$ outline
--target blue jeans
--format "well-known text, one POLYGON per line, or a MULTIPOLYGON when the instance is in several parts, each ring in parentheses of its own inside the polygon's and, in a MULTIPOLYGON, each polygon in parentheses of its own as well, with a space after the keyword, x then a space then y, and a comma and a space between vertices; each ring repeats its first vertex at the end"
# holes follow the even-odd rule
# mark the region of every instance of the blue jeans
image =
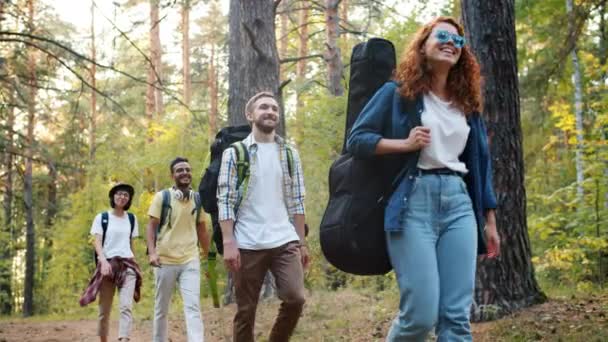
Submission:
POLYGON ((476 222, 470 198, 462 178, 455 175, 424 174, 417 177, 402 213, 404 230, 396 232, 387 232, 387 242, 390 259, 395 271, 400 292, 399 314, 393 322, 387 337, 387 341, 423 341, 435 325, 438 341, 472 341, 469 318, 475 283, 477 232, 476 222))

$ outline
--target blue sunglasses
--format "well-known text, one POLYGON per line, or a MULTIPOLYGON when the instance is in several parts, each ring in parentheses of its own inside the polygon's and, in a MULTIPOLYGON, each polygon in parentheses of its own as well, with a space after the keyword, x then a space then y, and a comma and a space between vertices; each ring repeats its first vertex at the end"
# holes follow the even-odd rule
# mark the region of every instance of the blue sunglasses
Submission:
POLYGON ((440 30, 436 32, 435 36, 438 41, 443 44, 447 43, 451 40, 456 48, 461 48, 465 45, 466 41, 464 37, 460 36, 461 35, 451 33, 445 30, 440 30))

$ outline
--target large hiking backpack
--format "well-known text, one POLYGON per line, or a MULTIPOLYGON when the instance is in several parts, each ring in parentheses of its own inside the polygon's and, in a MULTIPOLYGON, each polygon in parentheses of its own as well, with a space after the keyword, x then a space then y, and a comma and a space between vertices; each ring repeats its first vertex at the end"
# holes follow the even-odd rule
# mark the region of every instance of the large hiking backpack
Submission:
POLYGON ((346 151, 346 139, 352 126, 364 107, 379 88, 391 78, 396 62, 394 45, 389 41, 378 38, 373 38, 368 41, 355 46, 351 55, 349 90, 343 153, 332 165, 329 174, 329 200, 320 225, 320 241, 323 254, 332 265, 345 272, 360 275, 378 275, 387 273, 392 269, 386 247, 384 227, 384 212, 385 204, 393 190, 401 167, 398 161, 401 156, 378 156, 366 159, 356 158, 346 151))
MULTIPOLYGON (((218 218, 217 195, 217 183, 221 165, 221 158, 224 150, 233 144, 246 138, 251 132, 251 128, 248 124, 240 126, 231 126, 223 128, 216 134, 215 139, 210 147, 210 158, 208 166, 203 174, 198 188, 203 209, 211 216, 212 228, 212 243, 215 244, 217 251, 223 255, 223 247, 221 231, 218 218)), ((247 158, 246 162, 248 163, 248 153, 245 157, 247 158)), ((211 249, 210 253, 214 253, 211 249)))
MULTIPOLYGON (((101 213, 102 238, 102 249, 105 243, 106 235, 106 233, 108 228, 109 216, 109 212, 105 211, 101 213)), ((132 237, 135 224, 135 217, 133 213, 127 212, 128 217, 130 224, 130 233, 129 237, 131 238, 132 237)), ((97 267, 98 259, 98 253, 97 255, 95 248, 94 250, 94 258, 95 264, 97 267)))
MULTIPOLYGON (((203 175, 199 187, 199 191, 203 208, 211 217, 213 232, 212 239, 218 253, 223 254, 223 239, 219 221, 217 202, 217 183, 221 165, 221 158, 224 150, 228 148, 234 148, 236 153, 237 160, 236 162, 238 182, 237 183, 237 188, 248 185, 249 169, 249 155, 246 146, 242 141, 250 134, 251 130, 250 126, 237 126, 233 127, 225 127, 218 132, 215 139, 210 148, 210 163, 203 175)), ((289 146, 287 146, 287 163, 289 175, 293 177, 294 173, 293 158, 293 152, 289 146)), ((245 193, 246 189, 242 192, 245 193)))

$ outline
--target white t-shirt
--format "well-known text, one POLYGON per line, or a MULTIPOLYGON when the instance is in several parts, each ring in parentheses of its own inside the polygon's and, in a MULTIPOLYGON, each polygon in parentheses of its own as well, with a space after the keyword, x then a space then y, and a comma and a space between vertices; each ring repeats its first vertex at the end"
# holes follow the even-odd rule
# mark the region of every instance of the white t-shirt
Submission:
POLYGON ((240 205, 235 226, 235 237, 239 248, 255 250, 275 248, 289 242, 300 240, 293 225, 290 221, 287 209, 285 204, 282 184, 283 180, 283 175, 280 162, 279 146, 276 142, 271 143, 257 143, 257 150, 252 158, 256 158, 255 163, 251 163, 251 167, 256 169, 250 171, 250 181, 246 197, 240 205))
POLYGON ((418 163, 418 168, 423 169, 427 169, 448 168, 452 170, 464 173, 468 172, 465 164, 459 160, 459 156, 464 150, 468 137, 470 129, 466 121, 466 118, 460 110, 451 105, 451 102, 444 101, 431 92, 423 96, 424 106, 424 110, 421 116, 422 125, 426 127, 430 128, 431 141, 429 145, 421 150, 420 157, 418 163))
MULTIPOLYGON (((107 259, 118 256, 124 258, 133 258, 134 256, 130 246, 130 239, 131 225, 126 211, 122 217, 116 216, 110 212, 108 212, 108 224, 105 239, 103 246, 103 253, 107 259)), ((95 218, 91 227, 90 234, 103 236, 103 231, 101 223, 101 218, 102 214, 100 213, 95 218)), ((135 219, 132 237, 138 237, 138 225, 136 215, 135 219)))

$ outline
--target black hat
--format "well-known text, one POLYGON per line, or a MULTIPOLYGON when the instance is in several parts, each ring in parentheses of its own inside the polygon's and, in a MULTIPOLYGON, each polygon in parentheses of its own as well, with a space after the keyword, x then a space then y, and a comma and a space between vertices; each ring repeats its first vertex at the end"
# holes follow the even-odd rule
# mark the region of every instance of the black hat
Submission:
POLYGON ((110 189, 109 194, 109 198, 111 207, 114 208, 115 206, 114 199, 114 195, 117 191, 121 190, 125 191, 129 193, 129 199, 127 203, 124 207, 125 208, 122 209, 127 210, 130 208, 134 193, 134 189, 131 185, 124 183, 118 182, 120 183, 117 183, 110 189))
POLYGON ((128 192, 131 199, 133 197, 134 193, 134 188, 130 185, 126 183, 118 182, 120 183, 116 183, 110 190, 109 192, 109 196, 111 199, 118 190, 123 190, 128 192))

